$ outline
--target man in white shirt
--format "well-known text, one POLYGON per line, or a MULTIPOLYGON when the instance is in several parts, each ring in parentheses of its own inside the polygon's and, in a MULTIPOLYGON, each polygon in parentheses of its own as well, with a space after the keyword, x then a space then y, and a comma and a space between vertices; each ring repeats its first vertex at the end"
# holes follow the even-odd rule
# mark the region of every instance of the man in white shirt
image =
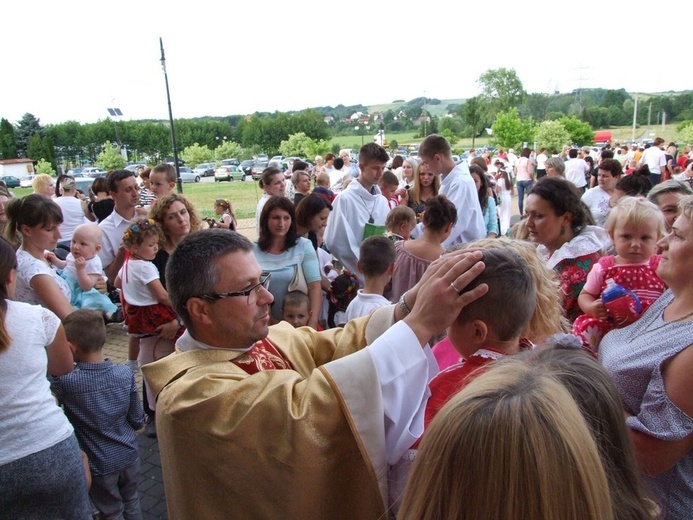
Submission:
MULTIPOLYGON (((486 237, 486 228, 474 181, 469 172, 468 166, 464 161, 459 164, 454 162, 450 145, 444 137, 432 133, 420 144, 418 156, 428 167, 429 171, 435 175, 439 175, 441 179, 440 195, 445 195, 455 206, 457 210, 457 221, 448 237, 441 245, 445 248, 457 243, 466 243, 486 237)), ((423 224, 421 223, 412 231, 412 236, 417 237, 423 233, 423 224)))
POLYGON ((639 162, 640 165, 648 164, 647 165, 650 171, 650 180, 653 186, 657 185, 661 180, 661 174, 666 168, 666 158, 664 150, 661 148, 665 141, 662 137, 657 137, 654 141, 653 145, 645 149, 639 162))
POLYGON ((324 241, 331 253, 358 278, 362 286, 364 282, 363 275, 358 272, 357 265, 360 245, 364 238, 385 232, 385 222, 389 209, 387 201, 382 195, 378 185, 389 157, 384 149, 375 143, 368 143, 359 150, 359 161, 360 175, 353 181, 334 199, 333 208, 324 235, 324 241))
POLYGON ((125 249, 121 247, 123 235, 135 215, 135 209, 139 201, 139 193, 136 178, 132 172, 125 170, 116 170, 109 173, 107 180, 109 193, 114 201, 114 211, 98 225, 103 233, 102 247, 98 254, 104 267, 104 272, 112 284, 124 262, 125 254, 125 249))
POLYGON ((571 148, 568 153, 569 159, 565 164, 565 178, 570 181, 583 193, 587 183, 586 176, 589 171, 589 164, 583 159, 578 157, 578 150, 574 148, 571 148))
POLYGON ((448 254, 431 264, 425 282, 406 292, 401 304, 382 308, 341 328, 320 332, 283 323, 269 327, 271 297, 269 273, 263 273, 246 238, 235 232, 214 229, 191 233, 178 244, 167 264, 167 290, 172 303, 188 329, 177 342, 177 352, 141 368, 157 396, 157 430, 170 518, 244 517, 251 511, 258 518, 315 518, 363 519, 387 517, 388 464, 396 463, 422 432, 429 379, 437 373, 437 365, 426 342, 454 322, 463 307, 487 293, 485 283, 463 293, 464 287, 484 270, 480 252, 448 254))

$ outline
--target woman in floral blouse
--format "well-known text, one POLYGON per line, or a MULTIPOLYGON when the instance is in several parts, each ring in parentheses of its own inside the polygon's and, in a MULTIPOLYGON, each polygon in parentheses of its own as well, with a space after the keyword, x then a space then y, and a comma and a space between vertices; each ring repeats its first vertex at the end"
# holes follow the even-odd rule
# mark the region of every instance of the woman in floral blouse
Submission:
POLYGON ((581 202, 579 194, 573 184, 562 178, 546 177, 539 180, 530 192, 525 206, 526 214, 526 224, 531 242, 539 244, 538 250, 545 258, 549 267, 559 274, 565 315, 572 323, 582 312, 577 303, 577 298, 585 283, 589 271, 609 245, 608 235, 603 228, 595 226, 588 208, 581 202))

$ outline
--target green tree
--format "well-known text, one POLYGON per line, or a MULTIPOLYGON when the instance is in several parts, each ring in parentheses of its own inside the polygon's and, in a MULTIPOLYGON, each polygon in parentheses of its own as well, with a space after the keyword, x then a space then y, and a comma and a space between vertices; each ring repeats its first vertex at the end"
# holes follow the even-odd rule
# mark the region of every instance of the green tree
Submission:
POLYGON ((445 131, 450 134, 451 138, 445 137, 452 142, 457 141, 459 137, 461 137, 463 129, 463 123, 461 117, 445 117, 440 119, 438 127, 441 135, 445 135, 445 131))
POLYGON ((214 158, 214 153, 207 145, 201 146, 197 143, 194 144, 185 148, 181 151, 180 156, 190 168, 194 168, 201 163, 208 162, 214 158))
POLYGON ((98 156, 94 164, 98 167, 107 170, 123 169, 127 163, 121 154, 117 144, 114 146, 107 140, 102 146, 102 151, 98 156))
POLYGON ((538 148, 545 147, 549 150, 561 150, 563 146, 571 143, 571 138, 569 133, 563 125, 557 121, 544 121, 539 124, 535 132, 534 139, 536 141, 538 148))
POLYGON ((7 159, 18 158, 15 137, 14 126, 6 119, 2 118, 0 121, 0 159, 7 159))
POLYGON ((466 102, 459 108, 459 113, 467 126, 471 128, 472 144, 473 149, 475 146, 475 140, 483 126, 484 116, 484 108, 482 99, 476 96, 466 100, 466 102))
POLYGON ((525 117, 531 117, 538 121, 543 121, 547 119, 548 108, 552 98, 546 94, 540 93, 531 93, 526 96, 523 104, 520 110, 520 114, 525 117))
POLYGON ((502 112, 498 114, 495 121, 492 126, 493 142, 496 144, 505 148, 519 148, 523 142, 533 142, 532 129, 533 125, 531 120, 524 121, 520 118, 516 108, 512 108, 507 112, 502 112))
POLYGON ((37 135, 41 137, 45 136, 44 130, 40 124, 40 120, 30 113, 25 113, 24 115, 17 124, 15 131, 15 140, 17 148, 17 152, 20 157, 27 157, 27 149, 28 143, 32 136, 37 135))
POLYGON ((581 145, 590 145, 594 143, 594 136, 592 128, 589 124, 582 121, 573 116, 572 118, 563 117, 558 120, 570 135, 570 144, 575 143, 581 145))
POLYGON ((303 132, 301 132, 290 135, 287 140, 280 141, 279 151, 282 155, 287 156, 314 157, 313 151, 314 149, 314 141, 303 132))
POLYGON ((679 130, 679 136, 680 140, 689 145, 693 144, 693 121, 690 121, 689 124, 684 125, 682 124, 683 127, 679 130))
POLYGON ((213 152, 213 158, 219 160, 233 158, 242 159, 244 155, 244 151, 240 144, 236 142, 232 141, 225 141, 215 148, 213 152))
POLYGON ((491 109, 490 116, 501 112, 506 112, 513 107, 516 107, 522 103, 525 93, 522 83, 514 69, 501 68, 495 69, 490 69, 483 73, 477 81, 482 90, 482 97, 487 100, 491 109))
POLYGON ((37 161, 41 159, 51 162, 49 157, 46 151, 43 140, 38 133, 31 136, 28 141, 26 145, 26 152, 27 158, 37 161))
POLYGON ((37 174, 44 174, 55 175, 56 171, 50 162, 43 159, 40 159, 36 165, 35 170, 37 174))

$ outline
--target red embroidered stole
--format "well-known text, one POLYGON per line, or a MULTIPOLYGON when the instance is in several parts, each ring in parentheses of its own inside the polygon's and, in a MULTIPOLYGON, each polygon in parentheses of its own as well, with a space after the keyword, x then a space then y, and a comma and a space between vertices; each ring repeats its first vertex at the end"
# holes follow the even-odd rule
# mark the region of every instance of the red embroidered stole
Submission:
POLYGON ((266 338, 256 342, 250 350, 230 361, 251 375, 261 371, 269 370, 292 369, 290 362, 283 357, 272 343, 266 338))

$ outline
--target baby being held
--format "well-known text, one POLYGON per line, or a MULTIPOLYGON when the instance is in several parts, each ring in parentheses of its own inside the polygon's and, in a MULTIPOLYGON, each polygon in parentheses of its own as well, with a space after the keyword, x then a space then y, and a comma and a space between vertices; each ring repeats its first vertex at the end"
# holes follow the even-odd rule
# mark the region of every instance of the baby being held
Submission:
POLYGON ((71 293, 71 305, 77 309, 85 308, 95 310, 102 310, 109 314, 114 313, 117 309, 116 305, 104 294, 99 293, 94 287, 100 280, 105 280, 102 264, 98 254, 101 248, 102 230, 95 224, 81 224, 75 228, 70 245, 70 252, 64 261, 59 259, 52 253, 47 253, 46 257, 49 262, 62 270, 61 275, 70 285, 71 293))

